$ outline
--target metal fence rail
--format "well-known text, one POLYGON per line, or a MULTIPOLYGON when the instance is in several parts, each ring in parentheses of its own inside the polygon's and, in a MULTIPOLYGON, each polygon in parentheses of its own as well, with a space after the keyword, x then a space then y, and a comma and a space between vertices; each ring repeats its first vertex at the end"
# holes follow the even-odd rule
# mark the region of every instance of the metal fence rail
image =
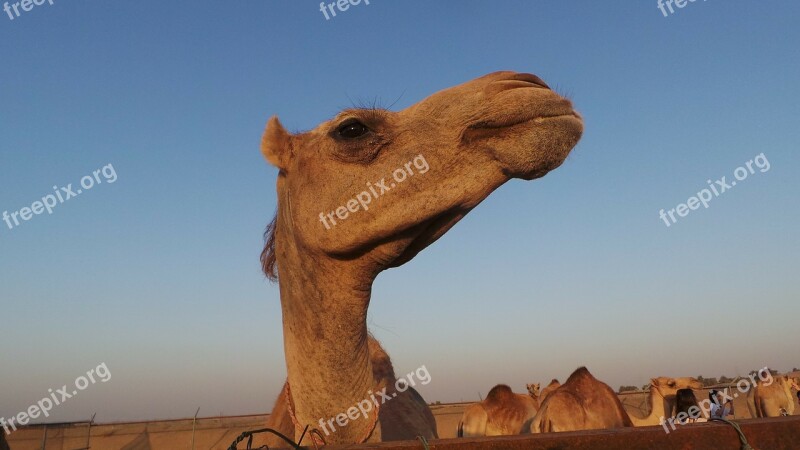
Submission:
MULTIPOLYGON (((731 450, 738 450, 742 448, 737 431, 727 424, 709 423, 702 423, 683 426, 667 435, 661 426, 607 430, 482 438, 433 440, 428 442, 430 450, 634 450, 706 450, 710 449, 731 450)), ((787 417, 764 419, 748 419, 737 422, 752 447, 757 450, 800 450, 800 416, 787 417)), ((363 450, 372 449, 423 450, 423 445, 418 441, 398 442, 356 446, 329 446, 325 450, 363 450)))

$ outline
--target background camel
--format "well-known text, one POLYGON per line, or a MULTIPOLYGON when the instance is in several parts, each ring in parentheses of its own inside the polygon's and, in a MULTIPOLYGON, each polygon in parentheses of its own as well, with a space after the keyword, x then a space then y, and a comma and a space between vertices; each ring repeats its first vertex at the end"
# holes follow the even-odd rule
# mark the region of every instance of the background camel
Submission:
POLYGON ((648 398, 650 410, 648 415, 641 418, 634 415, 630 415, 631 420, 635 426, 644 426, 659 425, 663 417, 671 417, 674 415, 675 403, 675 397, 679 389, 703 389, 703 385, 696 378, 690 377, 680 377, 676 378, 668 377, 651 378, 648 398))
POLYGON ((540 404, 540 397, 541 393, 540 388, 540 383, 534 383, 530 384, 526 384, 526 388, 531 398, 532 398, 536 401, 537 409, 540 404))
POLYGON ((542 390, 539 400, 540 406, 548 396, 562 385, 560 383, 557 379, 552 379, 550 383, 542 390))
POLYGON ((523 428, 522 432, 538 433, 617 428, 634 426, 613 389, 604 383, 596 379, 584 366, 574 372, 563 385, 558 388, 545 399, 535 417, 527 427, 523 428))
POLYGON ((553 379, 547 387, 542 391, 539 383, 527 384, 526 387, 529 393, 530 397, 534 399, 537 410, 538 409, 546 397, 556 389, 560 386, 560 384, 557 379, 553 379))
POLYGON ((758 379, 755 387, 748 392, 748 404, 752 417, 778 417, 784 414, 793 415, 795 408, 795 402, 792 388, 797 389, 798 381, 787 376, 773 376, 773 382, 768 384, 760 379, 758 379))
MULTIPOLYGON (((416 391, 392 392, 392 365, 376 363, 389 357, 368 334, 366 320, 372 285, 379 272, 405 263, 444 234, 491 193, 511 178, 536 179, 561 165, 582 134, 583 123, 569 101, 556 94, 537 76, 510 72, 497 72, 443 91, 399 112, 374 109, 349 109, 306 133, 293 135, 287 132, 276 117, 269 120, 262 142, 262 153, 279 171, 277 186, 278 205, 276 217, 267 229, 262 264, 266 275, 279 280, 288 381, 282 394, 278 397, 268 425, 298 439, 306 425, 318 430, 326 444, 346 444, 437 436, 428 408, 416 391), (398 396, 375 407, 380 411, 348 421, 344 414, 384 388, 398 396), (403 184, 386 186, 403 175, 403 184), (335 417, 344 417, 345 426, 335 424, 335 417)), ((283 444, 275 438, 267 440, 273 446, 283 444)))
POLYGON ((513 393, 509 386, 501 384, 492 388, 485 399, 481 402, 468 406, 464 412, 458 426, 458 437, 488 436, 511 435, 518 434, 523 424, 534 417, 538 409, 538 402, 530 395, 513 393))

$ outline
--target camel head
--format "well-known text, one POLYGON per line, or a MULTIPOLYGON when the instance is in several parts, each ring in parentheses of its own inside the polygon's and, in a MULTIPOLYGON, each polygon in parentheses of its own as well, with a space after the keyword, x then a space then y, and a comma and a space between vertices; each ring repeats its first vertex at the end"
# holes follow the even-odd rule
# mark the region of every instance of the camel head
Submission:
MULTIPOLYGON (((581 136, 584 123, 569 101, 556 93, 535 75, 512 72, 496 72, 439 92, 399 112, 377 109, 347 109, 308 132, 291 135, 274 116, 269 120, 262 141, 262 152, 268 161, 279 169, 277 226, 281 238, 289 238, 303 246, 301 252, 322 259, 353 262, 360 274, 376 275, 382 270, 403 264, 440 237, 499 186, 513 178, 529 180, 541 177, 561 165, 581 136)), ((274 259, 266 252, 263 261, 268 274, 274 273, 274 259)))
POLYGON ((788 375, 784 375, 779 377, 775 377, 781 385, 784 385, 788 389, 800 390, 800 378, 794 377, 788 375))
POLYGON ((680 389, 687 389, 700 390, 704 387, 700 381, 692 377, 680 377, 676 378, 668 377, 651 378, 651 390, 655 389, 662 397, 666 398, 675 396, 680 389))
POLYGON ((797 379, 790 377, 786 375, 782 375, 780 376, 774 376, 774 380, 779 387, 787 392, 791 394, 791 389, 797 389, 797 379))
POLYGON ((538 398, 540 394, 540 384, 538 383, 534 383, 532 384, 526 384, 526 387, 531 397, 536 398, 538 398))

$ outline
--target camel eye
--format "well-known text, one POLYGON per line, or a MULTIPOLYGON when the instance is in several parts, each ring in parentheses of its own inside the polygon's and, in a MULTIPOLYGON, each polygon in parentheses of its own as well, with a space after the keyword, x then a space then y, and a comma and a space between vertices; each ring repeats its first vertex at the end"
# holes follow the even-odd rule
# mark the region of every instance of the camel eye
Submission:
POLYGON ((346 121, 337 128, 336 133, 339 137, 346 139, 355 139, 360 137, 366 134, 371 130, 356 119, 346 121))

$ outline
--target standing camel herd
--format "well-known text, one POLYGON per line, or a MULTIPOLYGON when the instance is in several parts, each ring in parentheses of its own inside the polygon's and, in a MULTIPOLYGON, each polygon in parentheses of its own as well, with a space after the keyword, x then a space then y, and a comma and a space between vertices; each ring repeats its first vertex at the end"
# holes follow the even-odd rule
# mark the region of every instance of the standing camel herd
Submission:
MULTIPOLYGON (((651 379, 648 396, 651 409, 647 415, 641 418, 628 414, 611 387, 593 377, 586 368, 582 367, 575 371, 564 385, 558 386, 555 379, 550 385, 556 384, 556 389, 546 395, 539 395, 539 384, 527 384, 528 395, 514 394, 507 385, 498 385, 493 388, 485 400, 467 407, 458 426, 457 437, 491 436, 631 427, 662 425, 665 419, 698 404, 692 391, 704 389, 703 383, 692 377, 673 378, 661 377, 651 379), (689 394, 690 404, 680 405, 682 394, 689 394), (529 401, 523 402, 522 397, 527 397, 529 401)), ((770 382, 758 378, 754 387, 747 392, 747 400, 752 417, 775 417, 794 414, 795 407, 793 391, 800 391, 800 379, 784 376, 770 376, 770 382)))
MULTIPOLYGON (((436 422, 428 405, 413 388, 400 389, 388 354, 368 332, 366 320, 373 282, 382 271, 405 264, 438 239, 503 184, 512 179, 534 180, 561 166, 583 134, 583 120, 570 103, 535 75, 515 72, 496 72, 439 92, 399 112, 373 108, 347 109, 310 131, 294 134, 286 130, 275 116, 269 120, 261 142, 262 155, 278 170, 276 216, 267 228, 261 260, 266 277, 279 282, 287 379, 266 425, 296 441, 304 435, 315 444, 348 444, 437 437, 436 422), (425 161, 425 172, 414 173, 410 162, 425 161), (373 401, 377 392, 391 401, 373 401), (354 406, 370 407, 359 415, 354 406)), ((541 400, 514 394, 504 385, 492 390, 485 406, 471 409, 473 416, 463 428, 479 433, 514 432, 525 426, 532 432, 633 425, 612 390, 581 368, 562 386, 552 385, 542 391, 541 400), (495 424, 494 412, 504 413, 509 424, 495 424), (503 407, 512 403, 516 409, 509 414, 503 407)), ((256 444, 275 448, 286 444, 273 435, 256 444)))

